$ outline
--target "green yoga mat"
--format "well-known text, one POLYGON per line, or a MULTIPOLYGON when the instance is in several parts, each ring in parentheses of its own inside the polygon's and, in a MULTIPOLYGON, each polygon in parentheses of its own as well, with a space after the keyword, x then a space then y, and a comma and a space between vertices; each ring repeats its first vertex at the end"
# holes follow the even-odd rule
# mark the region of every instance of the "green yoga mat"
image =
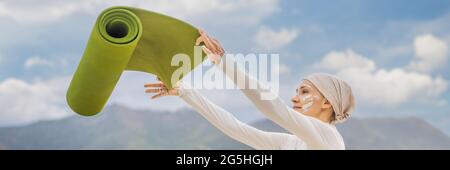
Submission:
MULTIPOLYGON (((92 31, 83 55, 81 60, 69 86, 66 96, 68 104, 72 110, 81 115, 90 116, 97 114, 101 111, 114 89, 123 71, 128 70, 145 72, 158 76, 167 86, 172 87, 171 78, 173 72, 181 66, 171 66, 172 57, 176 54, 181 53, 187 54, 193 62, 194 60, 194 47, 196 39, 199 36, 198 29, 184 22, 174 18, 146 10, 136 8, 119 6, 106 9, 99 16, 92 31)), ((191 62, 191 70, 200 63, 191 62)), ((202 61, 205 57, 203 51, 202 54, 202 61)))

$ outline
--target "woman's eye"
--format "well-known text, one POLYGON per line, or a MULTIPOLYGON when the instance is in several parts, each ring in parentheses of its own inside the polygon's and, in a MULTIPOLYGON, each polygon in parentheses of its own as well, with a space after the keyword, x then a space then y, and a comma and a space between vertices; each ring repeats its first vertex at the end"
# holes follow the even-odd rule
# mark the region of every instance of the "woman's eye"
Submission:
POLYGON ((308 91, 307 90, 303 90, 302 93, 303 94, 308 93, 308 91))

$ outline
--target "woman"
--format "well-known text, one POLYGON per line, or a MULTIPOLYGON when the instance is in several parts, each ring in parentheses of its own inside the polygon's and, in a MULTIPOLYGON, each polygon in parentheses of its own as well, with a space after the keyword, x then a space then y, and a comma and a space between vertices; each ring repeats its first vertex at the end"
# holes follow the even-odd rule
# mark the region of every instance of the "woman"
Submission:
MULTIPOLYGON (((249 83, 253 82, 257 84, 257 88, 250 89, 241 87, 242 91, 265 116, 293 134, 268 132, 257 129, 236 119, 233 115, 213 103, 185 84, 179 83, 178 87, 171 89, 167 89, 163 83, 154 83, 146 84, 146 93, 157 93, 151 98, 154 99, 163 96, 178 96, 191 106, 212 124, 224 133, 232 138, 256 149, 287 149, 291 150, 296 149, 345 149, 344 141, 334 124, 345 121, 349 116, 355 106, 354 99, 350 86, 343 81, 333 76, 326 74, 313 74, 303 79, 297 89, 295 95, 291 98, 292 106, 290 107, 283 102, 278 96, 274 99, 270 100, 261 100, 260 95, 267 92, 263 85, 240 69, 226 69, 231 66, 227 61, 224 65, 223 58, 224 51, 217 40, 211 38, 204 32, 200 31, 200 36, 197 40, 196 44, 204 43, 203 50, 214 63, 230 77, 238 77, 245 78, 249 83)), ((237 84, 237 79, 232 80, 237 84)))

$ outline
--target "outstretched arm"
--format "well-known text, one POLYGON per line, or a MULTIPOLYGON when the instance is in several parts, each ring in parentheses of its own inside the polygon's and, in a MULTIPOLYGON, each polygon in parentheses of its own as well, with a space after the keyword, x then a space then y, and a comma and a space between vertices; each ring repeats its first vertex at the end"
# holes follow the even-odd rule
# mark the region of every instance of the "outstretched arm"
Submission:
POLYGON ((229 78, 233 78, 232 80, 251 101, 264 115, 273 121, 294 134, 307 143, 308 146, 313 149, 324 149, 328 148, 328 144, 326 136, 322 136, 323 133, 331 133, 332 136, 334 130, 329 125, 324 123, 319 120, 309 117, 297 112, 291 108, 276 94, 269 90, 268 88, 253 77, 249 75, 239 68, 232 68, 236 62, 232 59, 224 59, 217 65, 220 70, 221 68, 229 78), (247 84, 253 83, 257 85, 256 88, 240 87, 242 85, 237 82, 247 82, 247 84), (261 98, 262 94, 274 96, 270 100, 261 98), (244 81, 238 79, 244 79, 244 81), (236 74, 236 76, 232 75, 236 74))
POLYGON ((162 87, 159 89, 148 89, 147 92, 152 92, 159 93, 157 97, 165 95, 179 95, 182 100, 183 100, 191 106, 213 125, 227 135, 232 138, 256 149, 280 149, 282 145, 286 143, 291 137, 290 135, 282 133, 266 132, 255 128, 236 119, 233 115, 222 108, 209 101, 195 90, 190 88, 188 85, 179 84, 180 87, 177 89, 170 89, 172 90, 164 89, 166 87, 162 84, 154 83, 156 84, 148 84, 147 87, 162 87))
POLYGON ((224 133, 232 138, 252 147, 256 149, 279 149, 289 138, 287 134, 282 133, 266 132, 258 129, 240 121, 233 115, 222 108, 209 101, 209 100, 202 96, 195 90, 187 88, 183 86, 180 89, 180 97, 187 103, 191 106, 213 125, 224 133))
POLYGON ((335 140, 339 138, 336 129, 328 124, 324 123, 319 120, 309 117, 297 112, 285 104, 278 95, 272 92, 260 82, 239 68, 234 67, 236 63, 233 58, 227 58, 223 57, 224 51, 217 41, 209 37, 203 32, 199 32, 202 34, 196 42, 205 42, 206 47, 202 49, 208 54, 208 58, 212 60, 243 92, 262 113, 270 119, 284 128, 291 132, 304 141, 310 149, 327 149, 334 148, 335 140), (245 85, 238 82, 245 82, 248 84, 256 83, 257 87, 252 89, 245 87, 245 85), (273 96, 271 100, 264 100, 260 98, 262 94, 273 96))

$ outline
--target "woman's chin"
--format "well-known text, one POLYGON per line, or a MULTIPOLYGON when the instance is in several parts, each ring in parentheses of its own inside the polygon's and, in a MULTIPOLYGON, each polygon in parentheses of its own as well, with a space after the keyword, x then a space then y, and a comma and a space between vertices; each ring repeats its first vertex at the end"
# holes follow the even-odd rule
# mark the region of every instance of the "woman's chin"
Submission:
POLYGON ((299 113, 302 113, 303 110, 299 108, 294 108, 292 109, 299 113))

